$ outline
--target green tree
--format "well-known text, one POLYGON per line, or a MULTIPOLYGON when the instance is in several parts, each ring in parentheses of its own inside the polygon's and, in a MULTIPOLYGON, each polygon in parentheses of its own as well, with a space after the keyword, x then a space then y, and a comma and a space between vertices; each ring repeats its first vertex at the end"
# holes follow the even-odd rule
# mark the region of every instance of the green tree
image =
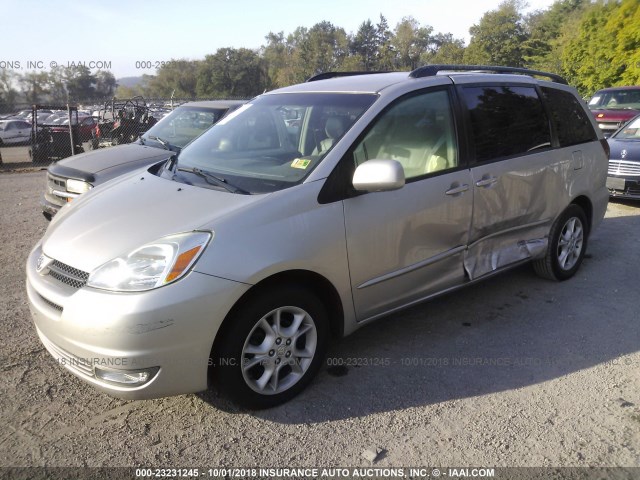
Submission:
POLYGON ((542 10, 531 13, 525 19, 525 26, 528 38, 523 43, 522 49, 525 65, 530 68, 558 73, 563 73, 562 66, 562 53, 566 44, 577 29, 582 15, 589 4, 587 0, 558 0, 546 10, 542 10))
POLYGON ((608 21, 606 27, 607 32, 616 38, 615 47, 613 51, 612 65, 618 73, 618 77, 615 82, 616 85, 636 85, 640 84, 640 3, 636 0, 623 0, 622 2, 608 21))
POLYGON ((49 92, 49 74, 46 72, 28 72, 21 76, 19 82, 23 93, 27 102, 31 104, 41 103, 45 100, 46 96, 49 92))
POLYGON ((564 72, 569 81, 579 89, 583 94, 591 93, 603 85, 613 85, 619 74, 610 62, 612 55, 612 46, 616 38, 610 38, 606 28, 608 18, 617 6, 612 4, 596 4, 586 11, 582 17, 579 25, 577 35, 570 39, 563 52, 562 60, 564 72))
POLYGON ((213 55, 207 55, 199 67, 198 71, 196 92, 199 97, 226 98, 246 98, 254 96, 262 92, 266 87, 266 77, 263 61, 256 52, 243 48, 239 49, 227 48, 221 48, 213 55))
POLYGON ((271 32, 265 37, 266 43, 261 49, 261 53, 266 71, 266 88, 271 89, 285 86, 286 84, 282 78, 289 62, 291 53, 289 49, 283 32, 275 33, 271 32))
POLYGON ((48 73, 47 81, 48 83, 48 98, 52 103, 61 104, 65 104, 69 101, 67 86, 66 68, 60 65, 52 69, 48 73))
POLYGON ((149 86, 150 82, 155 78, 153 75, 143 74, 142 79, 140 83, 134 86, 129 86, 117 84, 114 94, 117 98, 123 99, 130 98, 137 96, 152 97, 154 96, 149 86))
POLYGON ((377 59, 380 46, 378 42, 379 39, 376 28, 369 19, 360 25, 356 33, 351 40, 350 51, 353 56, 357 58, 355 65, 361 69, 367 71, 377 69, 377 59))
POLYGON ((4 68, 0 70, 0 112, 5 112, 13 110, 18 94, 17 90, 14 87, 14 82, 16 79, 16 74, 12 71, 4 68))
POLYGON ((408 69, 412 70, 420 66, 420 58, 427 50, 430 43, 430 36, 433 30, 431 26, 421 26, 419 22, 413 17, 404 17, 397 25, 391 42, 396 53, 395 63, 397 69, 408 69))
POLYGON ((470 27, 471 40, 465 51, 464 59, 467 64, 488 64, 519 67, 523 65, 523 44, 527 39, 527 34, 524 25, 524 20, 519 10, 523 7, 519 0, 506 0, 495 10, 489 11, 482 16, 479 23, 470 27))
POLYGON ((167 98, 171 97, 189 99, 195 98, 197 94, 196 90, 198 73, 199 62, 190 60, 183 59, 173 60, 173 59, 159 68, 155 76, 150 77, 144 89, 145 93, 150 97, 167 98))
POLYGON ((341 66, 348 54, 349 42, 347 35, 344 29, 335 26, 326 20, 311 27, 298 44, 299 54, 297 65, 297 77, 303 80, 318 73, 338 70, 341 66))
POLYGON ((393 44, 392 45, 393 34, 390 29, 386 18, 382 15, 380 15, 379 21, 376 25, 376 32, 378 48, 377 56, 376 69, 382 71, 393 70, 395 55, 393 44))
POLYGON ((464 60, 465 44, 464 40, 454 38, 452 34, 448 33, 439 33, 431 37, 431 43, 432 47, 422 58, 422 63, 425 64, 429 63, 434 64, 463 64, 464 60))
POLYGON ((81 65, 67 67, 64 72, 66 87, 70 101, 81 101, 93 99, 95 95, 95 88, 96 78, 86 66, 81 65))
POLYGON ((115 92, 117 88, 117 82, 115 77, 110 71, 106 71, 98 70, 95 75, 95 87, 94 98, 100 100, 104 100, 113 97, 115 92))

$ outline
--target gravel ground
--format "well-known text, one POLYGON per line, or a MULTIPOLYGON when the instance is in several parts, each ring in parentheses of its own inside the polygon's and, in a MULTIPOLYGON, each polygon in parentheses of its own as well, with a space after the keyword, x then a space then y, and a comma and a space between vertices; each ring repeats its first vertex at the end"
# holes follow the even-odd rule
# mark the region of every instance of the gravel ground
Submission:
POLYGON ((54 466, 237 467, 370 466, 362 453, 373 446, 384 449, 375 466, 640 466, 640 329, 638 325, 638 273, 640 269, 640 205, 611 203, 602 226, 593 234, 586 259, 576 278, 557 284, 536 278, 527 266, 371 324, 331 347, 327 366, 307 391, 286 405, 257 413, 237 410, 220 400, 215 392, 146 401, 122 401, 102 395, 57 365, 37 339, 27 306, 23 271, 28 251, 48 226, 37 205, 45 182, 44 172, 0 174, 1 295, 0 300, 0 423, 0 466, 54 466))

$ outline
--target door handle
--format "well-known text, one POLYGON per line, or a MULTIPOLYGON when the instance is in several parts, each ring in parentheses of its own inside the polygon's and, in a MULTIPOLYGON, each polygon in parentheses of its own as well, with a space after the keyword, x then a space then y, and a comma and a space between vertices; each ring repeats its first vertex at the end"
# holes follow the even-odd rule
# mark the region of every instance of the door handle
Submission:
POLYGON ((446 195, 455 195, 460 194, 468 190, 469 189, 469 185, 467 184, 463 184, 458 186, 454 186, 452 185, 450 189, 445 192, 446 195))
POLYGON ((498 181, 498 177, 483 177, 482 179, 477 181, 475 185, 479 187, 486 187, 490 186, 494 184, 498 181))

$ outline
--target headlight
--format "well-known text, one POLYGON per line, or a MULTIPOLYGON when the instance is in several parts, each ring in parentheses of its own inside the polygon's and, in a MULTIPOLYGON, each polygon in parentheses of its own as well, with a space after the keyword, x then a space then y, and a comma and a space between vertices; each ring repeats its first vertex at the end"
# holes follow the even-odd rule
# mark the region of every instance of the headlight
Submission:
POLYGON ((78 180, 70 179, 66 179, 66 188, 68 192, 81 194, 89 191, 92 187, 92 185, 86 182, 78 180))
POLYGON ((153 289, 173 282, 185 275, 201 255, 212 236, 210 232, 192 232, 168 236, 142 246, 128 254, 114 259, 95 269, 89 276, 87 286, 114 291, 141 291, 153 289))

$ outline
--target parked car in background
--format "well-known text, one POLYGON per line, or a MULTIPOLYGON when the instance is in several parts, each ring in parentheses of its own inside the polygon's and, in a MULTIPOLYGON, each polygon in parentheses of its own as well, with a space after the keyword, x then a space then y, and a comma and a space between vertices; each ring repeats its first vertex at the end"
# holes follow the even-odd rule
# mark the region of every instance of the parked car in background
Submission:
POLYGON ((113 99, 105 103, 98 116, 98 123, 93 131, 93 137, 90 145, 91 149, 131 143, 157 123, 157 119, 151 115, 148 105, 142 96, 137 96, 129 99, 113 99))
MULTIPOLYGON (((77 122, 75 117, 72 117, 72 125, 77 125, 77 133, 81 142, 86 142, 92 140, 93 136, 93 131, 97 125, 97 121, 94 117, 86 115, 79 115, 77 122)), ((60 121, 60 125, 69 125, 69 119, 68 117, 60 121)))
POLYGON ((614 133, 618 128, 627 122, 636 115, 640 113, 640 86, 629 86, 627 87, 615 87, 599 90, 589 101, 588 105, 605 137, 607 137, 614 133))
MULTIPOLYGON (((48 168, 46 189, 41 203, 44 216, 50 220, 60 208, 81 194, 88 191, 94 187, 124 173, 152 164, 179 152, 181 148, 229 113, 245 103, 244 101, 203 101, 187 103, 177 108, 146 132, 135 143, 94 150, 59 161, 48 168)), ((84 132, 81 128, 96 124, 92 116, 80 120, 80 132, 84 132)))
POLYGON ((7 144, 7 145, 12 144, 25 143, 29 141, 31 136, 31 124, 24 120, 0 120, 0 146, 7 144))
POLYGON ((614 133, 608 140, 610 148, 610 156, 607 183, 611 196, 614 197, 634 199, 640 199, 640 114, 639 114, 614 133))
POLYGON ((187 145, 178 156, 120 177, 63 207, 28 257, 26 289, 37 334, 51 355, 82 380, 116 397, 142 399, 196 392, 213 385, 237 403, 255 409, 281 404, 302 391, 322 366, 330 339, 346 335, 374 320, 433 297, 477 282, 529 261, 540 276, 557 281, 570 279, 580 268, 591 232, 602 222, 607 206, 607 144, 577 92, 557 75, 516 68, 429 65, 410 72, 355 74, 334 73, 260 95, 233 112, 187 145))

